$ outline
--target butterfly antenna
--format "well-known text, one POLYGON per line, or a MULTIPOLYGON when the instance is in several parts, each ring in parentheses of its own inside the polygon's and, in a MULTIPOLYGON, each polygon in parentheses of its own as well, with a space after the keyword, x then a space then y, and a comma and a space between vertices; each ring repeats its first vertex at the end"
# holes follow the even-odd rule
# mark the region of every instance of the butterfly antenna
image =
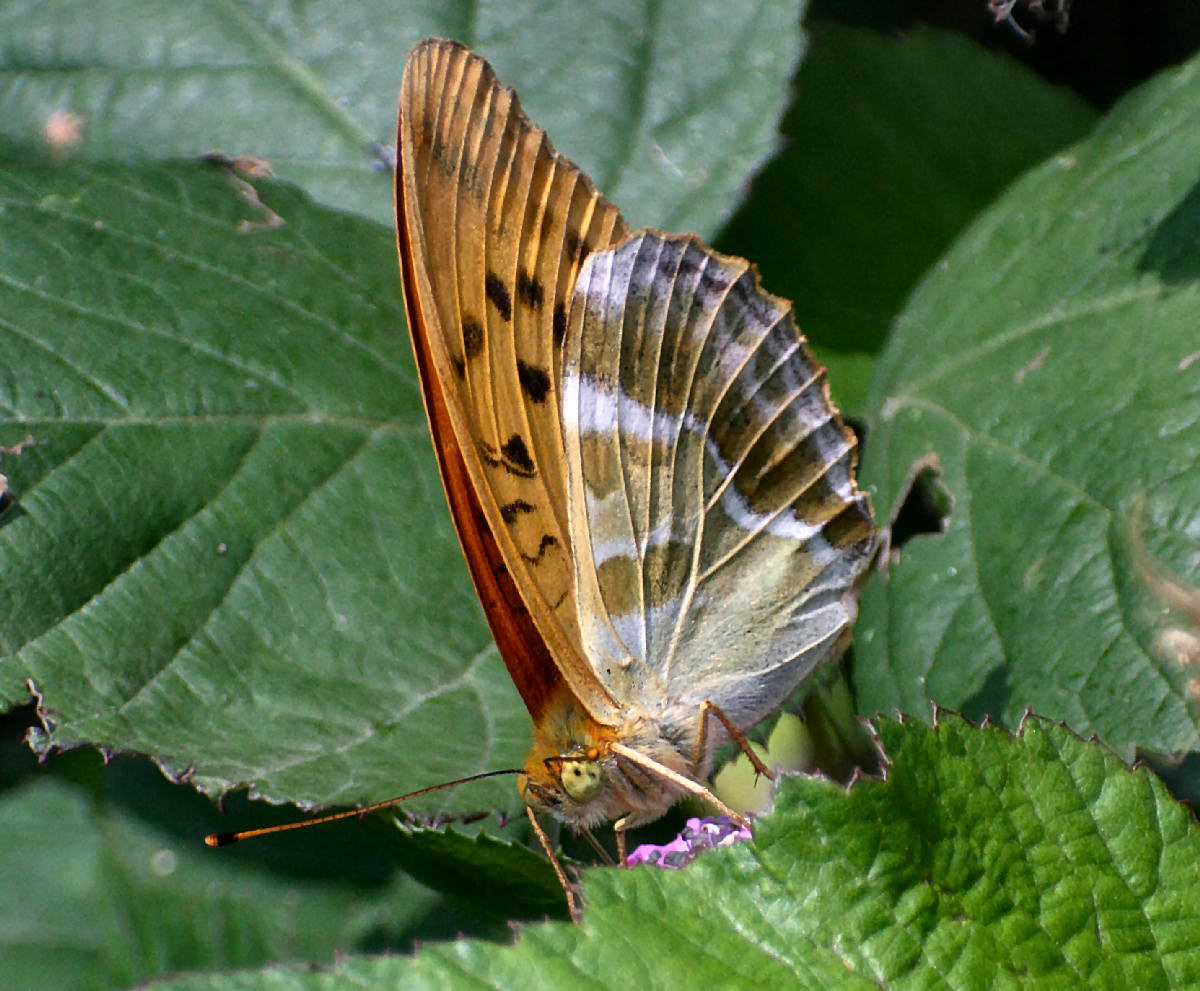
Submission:
POLYGON ((206 836, 204 842, 209 847, 227 846, 247 839, 290 830, 304 828, 353 817, 362 817, 373 812, 389 807, 441 790, 492 777, 521 773, 520 769, 505 769, 485 772, 428 787, 400 796, 366 806, 304 820, 244 831, 213 833, 206 836))

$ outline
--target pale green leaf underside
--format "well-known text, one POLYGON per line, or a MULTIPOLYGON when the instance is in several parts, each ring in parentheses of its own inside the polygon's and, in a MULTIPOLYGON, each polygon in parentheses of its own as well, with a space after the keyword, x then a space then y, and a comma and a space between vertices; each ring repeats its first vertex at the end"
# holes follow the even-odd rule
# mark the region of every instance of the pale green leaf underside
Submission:
POLYGON ((277 176, 299 185, 321 202, 391 223, 390 169, 401 70, 408 51, 425 36, 453 37, 476 48, 519 93, 535 120, 638 222, 711 233, 730 211, 745 175, 769 156, 800 49, 801 0, 767 0, 734 8, 711 0, 688 6, 682 23, 661 6, 624 0, 589 9, 571 0, 467 3, 290 3, 273 0, 217 0, 181 5, 169 0, 128 0, 99 4, 78 0, 5 4, 0 18, 0 139, 36 145, 54 111, 70 111, 82 117, 82 154, 93 160, 158 160, 220 151, 268 159, 277 176))
MULTIPOLYGON (((0 395, 0 443, 37 442, 2 463, 18 501, 0 529, 0 692, 15 702, 31 679, 55 729, 42 746, 96 745, 148 754, 212 794, 246 781, 274 798, 319 803, 375 800, 471 771, 513 764, 525 747, 527 720, 494 652, 446 513, 406 339, 391 234, 375 224, 322 210, 286 186, 264 184, 260 192, 283 226, 241 231, 239 221, 263 219, 231 179, 211 166, 89 167, 10 171, 0 180, 1 330, 11 362, 0 395)), ((439 801, 440 808, 515 804, 511 783, 439 801)))

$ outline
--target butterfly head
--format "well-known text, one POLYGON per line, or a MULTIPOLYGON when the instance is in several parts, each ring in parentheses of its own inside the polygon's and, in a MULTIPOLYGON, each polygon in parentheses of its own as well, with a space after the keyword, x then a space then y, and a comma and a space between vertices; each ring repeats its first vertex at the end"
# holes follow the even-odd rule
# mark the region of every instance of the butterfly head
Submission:
POLYGON ((659 818, 680 796, 682 791, 658 774, 628 760, 631 749, 644 756, 644 763, 692 780, 707 775, 707 756, 700 767, 690 767, 674 745, 661 736, 659 722, 634 716, 615 727, 597 723, 566 693, 542 711, 535 725, 535 742, 517 782, 520 795, 527 806, 550 814, 574 828, 588 828, 617 820, 639 825, 659 818))
POLYGON ((592 825, 605 820, 608 803, 606 796, 611 790, 601 753, 597 748, 577 747, 566 753, 543 757, 536 753, 531 754, 524 772, 517 781, 522 800, 532 808, 549 812, 557 818, 573 824, 592 825))
POLYGON ((617 736, 613 728, 601 725, 588 716, 569 693, 564 692, 539 713, 535 726, 535 741, 517 785, 523 801, 535 810, 544 811, 573 826, 586 828, 620 817, 628 811, 626 799, 616 784, 621 776, 608 744, 617 736))

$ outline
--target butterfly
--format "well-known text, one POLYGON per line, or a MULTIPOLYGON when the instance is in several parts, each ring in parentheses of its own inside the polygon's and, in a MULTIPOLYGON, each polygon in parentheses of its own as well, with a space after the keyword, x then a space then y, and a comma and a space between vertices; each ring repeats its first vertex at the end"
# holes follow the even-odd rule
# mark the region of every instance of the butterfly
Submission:
POLYGON ((580 829, 614 821, 621 851, 625 829, 657 819, 689 790, 724 808, 704 787, 716 746, 761 722, 848 642, 855 588, 877 544, 869 498, 855 485, 856 441, 831 402, 824 374, 795 324, 790 304, 763 291, 749 262, 717 253, 695 236, 632 230, 580 169, 558 153, 485 60, 454 41, 432 39, 415 47, 404 70, 397 135, 396 214, 402 281, 418 370, 448 503, 484 610, 506 666, 532 718, 534 743, 517 783, 525 805, 580 829))

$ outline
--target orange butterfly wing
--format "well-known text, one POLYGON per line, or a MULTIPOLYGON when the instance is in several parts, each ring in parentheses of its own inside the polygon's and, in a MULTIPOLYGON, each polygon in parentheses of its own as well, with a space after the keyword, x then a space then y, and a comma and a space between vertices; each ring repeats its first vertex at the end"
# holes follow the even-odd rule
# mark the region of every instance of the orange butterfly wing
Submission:
POLYGON ((396 190, 397 227, 407 309, 428 415, 451 509, 485 612, 513 681, 537 725, 549 705, 567 688, 599 722, 614 722, 619 708, 584 660, 576 611, 560 415, 561 347, 574 281, 585 255, 628 237, 626 223, 577 167, 557 154, 543 132, 528 121, 511 89, 500 85, 486 62, 456 42, 435 39, 422 43, 409 57, 401 89, 396 190))

